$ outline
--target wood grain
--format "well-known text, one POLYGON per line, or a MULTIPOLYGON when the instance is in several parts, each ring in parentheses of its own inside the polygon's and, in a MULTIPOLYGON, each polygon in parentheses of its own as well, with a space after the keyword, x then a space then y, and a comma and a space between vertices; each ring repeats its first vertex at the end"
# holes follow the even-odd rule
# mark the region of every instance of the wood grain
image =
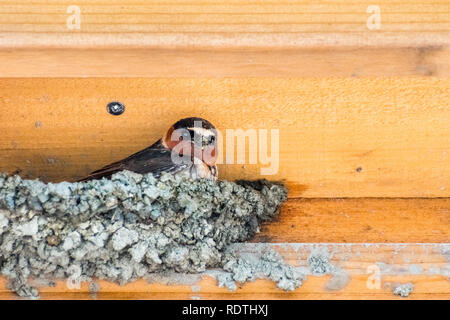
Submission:
POLYGON ((76 2, 81 12, 80 29, 69 29, 66 22, 70 15, 67 10, 74 2, 69 0, 59 1, 15 1, 0 1, 0 46, 11 47, 47 46, 52 47, 132 46, 177 47, 183 46, 214 47, 262 47, 336 45, 438 46, 449 44, 450 17, 450 4, 446 1, 424 2, 420 0, 377 1, 381 14, 381 24, 379 29, 369 30, 366 23, 372 13, 366 11, 374 3, 368 0, 350 1, 322 1, 300 0, 279 2, 275 1, 249 1, 238 0, 223 2, 198 0, 168 1, 118 0, 113 2, 100 0, 76 2))
POLYGON ((444 78, 450 76, 450 47, 409 47, 405 48, 389 47, 323 47, 278 49, 194 49, 190 48, 176 49, 150 48, 120 49, 78 49, 56 48, 0 49, 0 77, 106 77, 201 78, 216 78, 231 77, 235 78, 256 77, 347 77, 355 78, 366 77, 435 77, 444 78))
MULTIPOLYGON (((263 177, 286 181, 292 197, 449 197, 450 117, 450 83, 448 79, 175 79, 109 79, 0 79, 0 171, 12 172, 19 169, 23 177, 55 181, 78 178, 97 168, 144 148, 160 137, 170 124, 183 117, 199 115, 209 119, 226 135, 226 129, 279 129, 279 174, 263 177), (126 113, 115 118, 106 112, 106 104, 115 100, 122 101, 126 106, 126 113)), ((262 178, 260 169, 268 165, 250 164, 248 156, 245 164, 222 164, 219 169, 221 179, 262 178)))
MULTIPOLYGON (((337 290, 326 289, 331 277, 330 275, 320 276, 308 275, 302 286, 294 291, 286 292, 276 288, 275 284, 266 280, 259 280, 239 286, 236 292, 232 292, 225 288, 218 288, 216 281, 208 275, 200 275, 200 280, 178 285, 149 284, 144 279, 122 286, 103 281, 97 281, 101 290, 95 294, 90 293, 88 284, 84 283, 79 289, 68 289, 64 281, 57 281, 55 287, 40 287, 41 299, 231 299, 359 299, 450 299, 450 283, 448 279, 448 245, 438 244, 296 244, 237 244, 234 250, 239 254, 258 254, 268 248, 278 250, 287 263, 297 266, 307 267, 307 258, 313 248, 324 247, 333 255, 330 262, 345 271, 349 277, 349 283, 337 290), (392 294, 392 287, 405 282, 412 282, 415 287, 413 293, 407 298, 401 298, 392 294), (379 267, 380 287, 371 289, 367 284, 369 276, 373 275, 369 268, 379 267)), ((0 282, 0 299, 18 299, 15 295, 5 288, 6 279, 2 278, 0 282)))
POLYGON ((360 199, 291 199, 283 207, 277 220, 263 225, 262 232, 255 237, 254 242, 285 242, 294 243, 298 242, 313 243, 329 242, 344 243, 355 243, 364 242, 373 243, 390 242, 394 243, 411 242, 417 243, 438 242, 446 243, 450 242, 450 198, 442 199, 360 199))
MULTIPOLYGON (((0 166, 0 172, 19 172, 24 178, 39 178, 45 181, 74 180, 93 170, 141 149, 159 138, 170 124, 182 117, 197 115, 211 120, 220 129, 280 129, 279 172, 272 176, 261 176, 262 164, 221 164, 220 177, 226 179, 263 177, 286 182, 291 192, 278 220, 266 225, 252 243, 236 245, 236 253, 257 253, 269 246, 278 250, 289 264, 304 266, 311 249, 321 245, 333 253, 332 262, 347 272, 351 281, 337 292, 326 289, 330 276, 308 276, 302 287, 288 294, 280 290, 271 282, 260 280, 241 286, 235 293, 219 287, 207 273, 197 282, 187 285, 148 284, 143 280, 123 286, 99 280, 101 291, 93 295, 85 284, 78 290, 69 290, 62 280, 53 287, 41 288, 42 299, 403 299, 392 294, 392 285, 413 281, 415 288, 409 299, 450 299, 449 264, 450 182, 450 1, 398 0, 356 1, 316 0, 230 0, 224 3, 213 0, 83 0, 75 2, 71 0, 0 0, 0 166), (367 288, 367 266, 380 266, 383 286, 375 290, 367 288), (67 26, 67 7, 76 4, 81 10, 81 29, 71 31, 67 26), (377 4, 381 11, 381 29, 369 30, 367 6, 377 4), (126 104, 126 112, 119 118, 106 113, 106 104, 116 100, 126 104)), ((18 298, 5 288, 6 280, 0 277, 0 299, 18 298)))

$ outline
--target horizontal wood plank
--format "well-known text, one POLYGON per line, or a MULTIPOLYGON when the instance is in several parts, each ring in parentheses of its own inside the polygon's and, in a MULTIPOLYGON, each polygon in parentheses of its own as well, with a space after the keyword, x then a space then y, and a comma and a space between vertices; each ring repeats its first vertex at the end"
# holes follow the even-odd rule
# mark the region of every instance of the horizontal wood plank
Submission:
POLYGON ((437 77, 442 78, 450 76, 450 47, 409 47, 405 48, 391 47, 323 47, 288 49, 187 49, 144 49, 140 48, 130 49, 63 49, 63 48, 0 49, 0 77, 109 77, 198 78, 216 78, 231 77, 235 78, 252 77, 349 77, 353 78, 366 77, 437 77))
MULTIPOLYGON (((189 283, 168 285, 160 283, 149 284, 144 279, 122 286, 103 281, 97 281, 101 291, 94 293, 89 293, 89 286, 86 282, 78 289, 68 289, 64 280, 57 281, 55 287, 40 287, 41 299, 259 299, 263 300, 270 299, 432 299, 450 299, 450 284, 447 273, 450 267, 448 261, 449 246, 442 244, 309 244, 262 244, 237 244, 234 250, 239 254, 258 254, 269 247, 280 252, 287 263, 296 266, 307 267, 306 259, 313 248, 324 247, 332 254, 331 263, 345 271, 349 277, 348 283, 338 290, 327 289, 327 285, 330 280, 331 275, 319 276, 308 275, 302 286, 291 292, 285 292, 276 288, 275 284, 266 280, 259 280, 239 286, 235 293, 225 288, 218 288, 216 281, 208 274, 200 275, 200 279, 189 283), (408 298, 402 298, 392 293, 392 287, 405 282, 414 283, 414 290, 408 298), (380 283, 379 287, 368 286, 369 277, 374 275, 373 268, 378 268, 380 283)), ((2 278, 0 282, 0 299, 18 299, 15 295, 5 289, 6 279, 2 278)))
POLYGON ((290 199, 282 208, 278 219, 263 225, 262 232, 257 235, 253 242, 287 242, 291 243, 302 242, 315 243, 330 242, 343 243, 376 242, 380 243, 385 242, 400 243, 405 242, 424 243, 428 242, 445 243, 450 242, 450 198, 440 199, 360 199, 290 199))
MULTIPOLYGON (((257 164, 250 164, 248 153, 244 164, 223 164, 218 167, 221 179, 260 178, 285 181, 290 189, 290 197, 332 198, 337 197, 449 197, 450 117, 450 83, 448 79, 235 79, 124 79, 118 78, 90 79, 0 79, 0 171, 13 172, 17 170, 26 178, 40 178, 46 181, 74 180, 110 162, 118 160, 149 145, 159 138, 174 121, 187 116, 202 116, 212 122, 226 135, 226 129, 267 130, 279 130, 279 169, 277 174, 261 176, 261 168, 268 167, 257 156, 257 164), (110 101, 122 101, 127 108, 123 115, 115 117, 107 113, 106 106, 110 101)), ((227 159, 222 151, 223 163, 227 159)))
POLYGON ((450 29, 450 4, 446 1, 425 2, 418 0, 377 1, 375 5, 380 9, 380 27, 375 29, 369 28, 374 2, 369 0, 345 1, 293 0, 280 2, 270 1, 247 1, 239 0, 223 2, 198 0, 169 1, 119 0, 111 2, 101 1, 0 1, 0 47, 56 47, 129 46, 178 47, 183 46, 216 47, 287 47, 327 45, 359 45, 438 46, 450 44, 448 33, 450 29), (67 27, 74 24, 70 17, 74 14, 73 5, 80 9, 80 28, 67 27))

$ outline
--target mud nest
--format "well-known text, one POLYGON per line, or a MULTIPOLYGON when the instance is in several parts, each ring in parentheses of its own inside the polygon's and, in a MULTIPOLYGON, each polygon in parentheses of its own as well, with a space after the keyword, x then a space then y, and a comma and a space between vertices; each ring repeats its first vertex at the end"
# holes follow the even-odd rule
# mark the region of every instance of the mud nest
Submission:
POLYGON ((0 175, 0 273, 9 279, 9 287, 22 296, 34 297, 38 295, 37 289, 30 284, 30 279, 68 279, 86 281, 95 278, 104 279, 122 284, 133 281, 152 273, 171 271, 186 273, 196 273, 231 264, 226 248, 231 244, 251 239, 259 229, 261 223, 274 217, 282 203, 286 200, 287 190, 282 184, 269 182, 265 180, 229 182, 225 181, 197 180, 166 174, 157 179, 150 174, 144 175, 123 171, 112 176, 111 180, 97 180, 73 183, 44 183, 38 180, 24 180, 17 176, 0 175))

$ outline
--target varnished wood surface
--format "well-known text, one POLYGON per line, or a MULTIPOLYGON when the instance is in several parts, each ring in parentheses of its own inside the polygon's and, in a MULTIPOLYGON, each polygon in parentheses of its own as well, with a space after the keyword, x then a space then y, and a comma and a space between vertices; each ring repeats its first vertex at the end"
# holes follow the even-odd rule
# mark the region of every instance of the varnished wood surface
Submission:
POLYGON ((359 46, 345 47, 318 46, 309 48, 273 48, 269 50, 262 48, 197 49, 191 48, 166 49, 162 48, 142 48, 126 49, 119 47, 113 49, 87 48, 42 48, 0 49, 0 77, 116 77, 124 78, 137 77, 170 78, 216 78, 231 77, 235 78, 256 77, 347 77, 351 78, 372 77, 431 77, 444 78, 450 76, 450 50, 448 46, 428 47, 424 46, 410 47, 363 47, 359 46))
POLYGON ((247 153, 246 164, 223 164, 218 168, 221 179, 254 178, 262 177, 285 181, 290 189, 290 197, 448 197, 450 176, 450 107, 450 82, 446 79, 236 79, 117 79, 50 79, 0 79, 0 171, 12 172, 19 170, 25 178, 40 178, 46 181, 58 181, 78 178, 99 167, 127 156, 149 145, 158 139, 172 123, 185 116, 201 116, 211 121, 226 135, 226 129, 279 130, 279 169, 276 175, 261 176, 262 163, 250 164, 247 153), (106 105, 112 101, 122 101, 127 108, 122 116, 113 116, 106 112, 106 105))
POLYGON ((450 242, 450 198, 440 199, 360 199, 349 198, 351 199, 291 199, 282 207, 279 217, 274 221, 263 225, 262 232, 255 237, 254 242, 282 242, 294 243, 298 242, 313 243, 331 242, 336 243, 406 243, 425 243, 429 242, 444 243, 450 242))
POLYGON ((380 0, 375 3, 369 0, 347 1, 323 1, 311 0, 267 1, 161 0, 149 2, 144 0, 88 1, 55 0, 49 1, 4 1, 0 2, 0 46, 5 47, 90 47, 95 46, 112 47, 123 46, 146 47, 181 47, 186 46, 207 47, 290 47, 323 45, 340 46, 352 45, 391 46, 437 46, 449 44, 450 6, 447 1, 398 0, 392 1, 380 0), (74 12, 67 9, 73 5, 79 6, 81 27, 73 29, 67 27, 67 21, 74 12), (374 10, 369 8, 374 5, 379 6, 381 27, 370 30, 367 25, 374 10))

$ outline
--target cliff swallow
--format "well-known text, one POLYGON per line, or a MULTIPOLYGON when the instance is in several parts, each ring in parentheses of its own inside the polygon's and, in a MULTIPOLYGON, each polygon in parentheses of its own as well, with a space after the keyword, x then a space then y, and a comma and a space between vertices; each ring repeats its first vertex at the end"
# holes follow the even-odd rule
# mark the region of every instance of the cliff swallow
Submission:
POLYGON ((151 173, 157 178, 164 172, 176 174, 182 173, 187 174, 194 179, 205 178, 216 180, 218 175, 218 171, 216 166, 217 132, 215 128, 211 123, 204 119, 195 117, 180 120, 171 126, 163 137, 150 146, 126 158, 110 164, 92 173, 79 181, 86 181, 95 179, 108 178, 113 174, 123 170, 127 170, 142 174, 151 173))

